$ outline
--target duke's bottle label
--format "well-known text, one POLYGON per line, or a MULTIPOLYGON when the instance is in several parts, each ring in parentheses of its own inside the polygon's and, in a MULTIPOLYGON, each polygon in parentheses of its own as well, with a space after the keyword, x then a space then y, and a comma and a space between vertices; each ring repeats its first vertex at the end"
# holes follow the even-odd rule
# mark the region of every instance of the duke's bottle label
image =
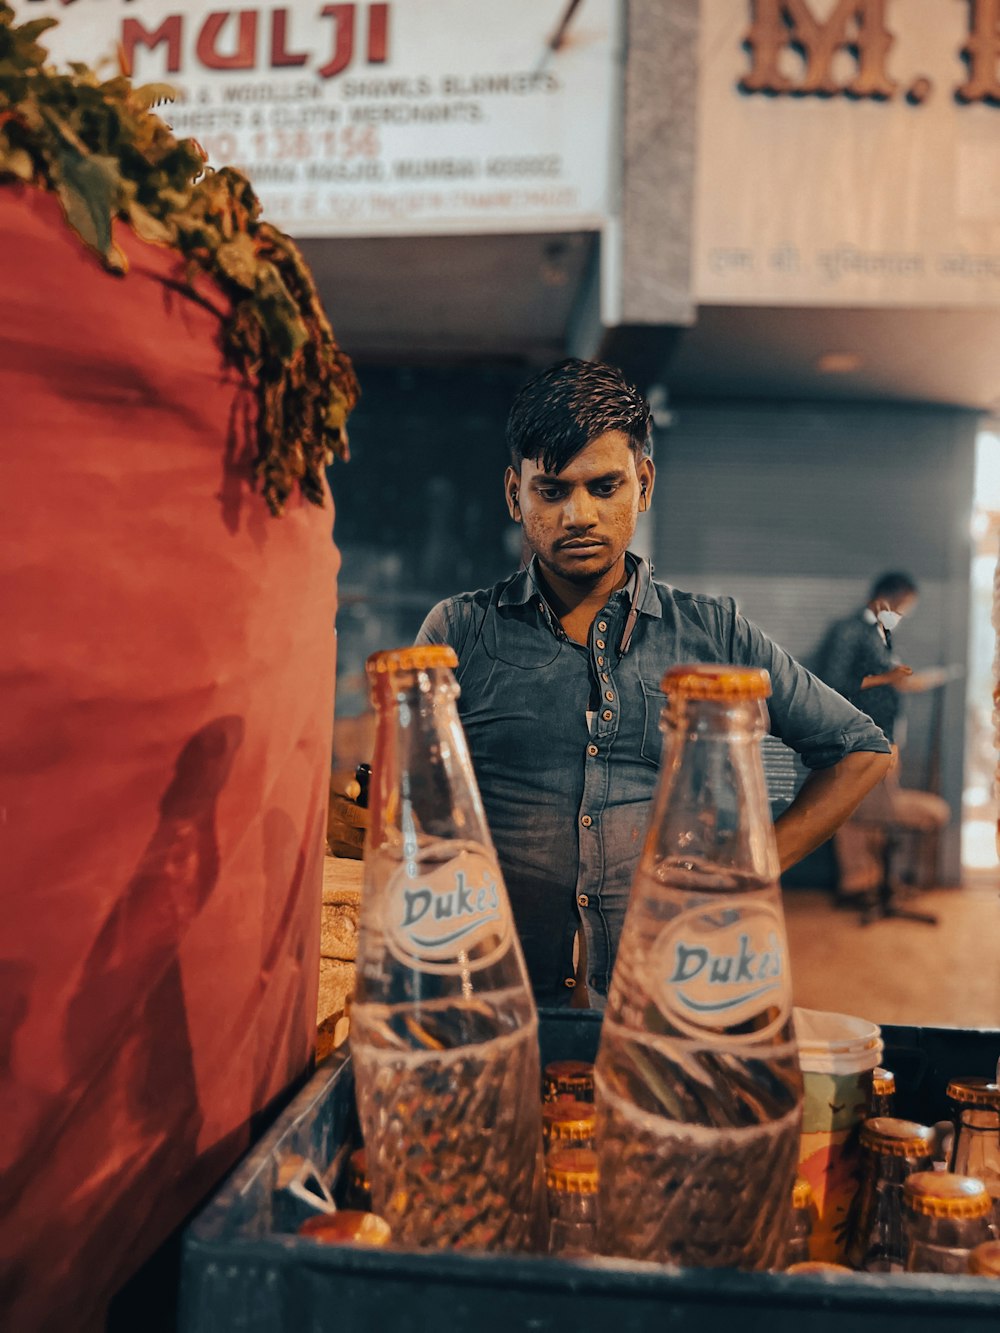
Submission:
POLYGON ((415 969, 442 974, 453 974, 482 968, 499 959, 510 945, 510 914, 498 867, 493 860, 480 853, 465 851, 449 860, 428 865, 417 862, 404 863, 388 883, 386 902, 386 938, 391 951, 402 962, 415 969))
POLYGON ((651 953, 653 991, 663 1011, 683 1033, 710 1041, 725 1035, 726 1044, 735 1041, 759 1042, 779 1030, 790 1017, 791 993, 783 919, 778 910, 766 902, 725 899, 687 909, 671 921, 656 940, 651 953), (751 1029, 736 1034, 732 1030, 749 1024, 751 1029))

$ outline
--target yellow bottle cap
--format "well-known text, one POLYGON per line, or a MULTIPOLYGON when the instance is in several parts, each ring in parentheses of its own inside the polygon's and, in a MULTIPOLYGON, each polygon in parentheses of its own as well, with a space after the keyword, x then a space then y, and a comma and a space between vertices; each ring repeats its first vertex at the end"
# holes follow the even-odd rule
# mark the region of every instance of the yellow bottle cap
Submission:
POLYGON ((861 1146, 877 1154, 887 1156, 933 1156, 935 1140, 934 1130, 915 1122, 890 1117, 873 1117, 863 1122, 860 1133, 861 1146))
POLYGON ((302 1223, 298 1230, 298 1234, 326 1244, 352 1244, 373 1247, 384 1247, 391 1241, 391 1231, 386 1220, 372 1213, 352 1210, 341 1210, 330 1214, 315 1214, 302 1223))
POLYGON ((961 1106, 977 1106, 1000 1109, 1000 1084, 986 1078, 964 1077, 952 1080, 947 1084, 946 1095, 949 1100, 961 1106))
POLYGON ((985 1242, 975 1247, 970 1253, 968 1263, 968 1273, 977 1275, 996 1278, 1000 1278, 1000 1241, 994 1240, 985 1242))
POLYGON ((809 1260, 796 1263, 789 1265, 784 1271, 788 1273, 804 1274, 815 1273, 844 1272, 849 1273, 854 1271, 846 1266, 831 1262, 809 1260))
POLYGON ((593 1137, 597 1118, 594 1104, 566 1097, 561 1097, 551 1102, 544 1103, 542 1107, 542 1120, 544 1133, 548 1141, 554 1143, 561 1141, 593 1137))
POLYGON ((546 1156, 546 1184, 550 1190, 579 1194, 596 1194, 598 1184, 598 1170, 596 1153, 588 1149, 555 1149, 546 1156))
POLYGON ((793 1186, 792 1195, 793 1209, 807 1209, 813 1201, 813 1193, 809 1181, 800 1176, 796 1176, 793 1186))
POLYGON ((873 1072, 873 1094, 879 1096, 888 1096, 895 1093, 895 1077, 892 1071, 882 1068, 875 1068, 873 1072))
POLYGON ((594 1081, 594 1068, 592 1063, 575 1060, 562 1060, 548 1063, 544 1070, 545 1097, 547 1101, 561 1095, 566 1095, 581 1100, 592 1100, 594 1081), (579 1093, 585 1093, 589 1096, 580 1097, 579 1093))
POLYGON ((772 693, 769 673, 765 669, 735 667, 728 665, 692 665, 677 665, 667 670, 662 679, 661 688, 668 695, 701 700, 729 700, 736 701, 768 698, 772 693))
POLYGON ((907 1177, 904 1183, 904 1202, 915 1213, 934 1218, 973 1219, 986 1216, 992 1209, 992 1200, 982 1181, 973 1177, 944 1172, 927 1171, 915 1173, 907 1177))
POLYGON ((365 664, 369 676, 376 677, 384 673, 408 671, 440 667, 453 668, 457 666, 458 659, 454 649, 447 645, 419 645, 411 647, 379 651, 369 656, 365 664))

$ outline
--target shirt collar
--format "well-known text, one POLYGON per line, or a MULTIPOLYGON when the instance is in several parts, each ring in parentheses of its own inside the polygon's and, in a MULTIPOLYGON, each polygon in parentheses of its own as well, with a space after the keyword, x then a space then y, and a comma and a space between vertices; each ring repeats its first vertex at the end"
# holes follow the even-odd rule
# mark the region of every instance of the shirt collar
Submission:
MULTIPOLYGON (((638 596, 638 613, 658 618, 662 618, 662 606, 652 584, 652 569, 648 560, 642 559, 627 551, 625 557, 629 578, 620 592, 625 592, 631 602, 638 596)), ((541 594, 538 579, 538 564, 536 556, 532 556, 531 561, 508 581, 498 597, 498 606, 513 605, 526 605, 541 594)))

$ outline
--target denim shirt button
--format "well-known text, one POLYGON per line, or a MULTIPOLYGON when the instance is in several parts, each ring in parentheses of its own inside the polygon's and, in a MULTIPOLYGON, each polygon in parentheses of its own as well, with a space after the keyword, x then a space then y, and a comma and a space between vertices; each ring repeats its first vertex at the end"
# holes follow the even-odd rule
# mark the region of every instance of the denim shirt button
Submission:
POLYGON ((605 660, 603 656, 598 656, 597 663, 599 667, 603 667, 605 664, 605 660))
POLYGON ((614 693, 609 690, 605 692, 605 699, 610 702, 613 702, 615 697, 614 693))
POLYGON ((613 712, 609 709, 605 709, 602 713, 603 720, 608 721, 612 720, 613 716, 613 712))
POLYGON ((577 899, 579 906, 583 907, 587 907, 589 904, 589 899, 588 895, 584 894, 580 894, 577 899))
POLYGON ((596 646, 600 649, 604 649, 606 645, 604 640, 598 639, 596 642, 596 646))
POLYGON ((564 981, 564 986, 570 989, 574 988, 576 984, 575 978, 571 977, 567 977, 564 981))
POLYGON ((596 756, 599 752, 598 747, 592 743, 587 746, 587 754, 592 757, 596 756))
POLYGON ((591 816, 587 815, 583 815, 580 821, 583 826, 589 828, 592 824, 592 820, 591 816))
POLYGON ((597 627, 600 632, 603 632, 607 630, 607 623, 603 620, 598 623, 597 627))

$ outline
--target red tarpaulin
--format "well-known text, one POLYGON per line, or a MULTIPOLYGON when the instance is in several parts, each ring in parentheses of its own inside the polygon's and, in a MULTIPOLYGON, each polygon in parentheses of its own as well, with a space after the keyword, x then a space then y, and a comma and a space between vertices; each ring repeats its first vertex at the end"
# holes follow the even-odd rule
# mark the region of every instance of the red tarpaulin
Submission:
POLYGON ((0 190, 0 431, 3 465, 0 560, 0 1325, 11 1332, 100 1328, 107 1299, 249 1145, 249 1120, 309 1065, 314 1041, 322 858, 333 713, 337 555, 331 539, 332 502, 320 509, 293 496, 279 519, 250 488, 252 391, 223 365, 217 342, 225 299, 207 282, 198 301, 183 291, 179 255, 117 229, 131 272, 111 277, 67 226, 52 196, 12 185, 0 190))

